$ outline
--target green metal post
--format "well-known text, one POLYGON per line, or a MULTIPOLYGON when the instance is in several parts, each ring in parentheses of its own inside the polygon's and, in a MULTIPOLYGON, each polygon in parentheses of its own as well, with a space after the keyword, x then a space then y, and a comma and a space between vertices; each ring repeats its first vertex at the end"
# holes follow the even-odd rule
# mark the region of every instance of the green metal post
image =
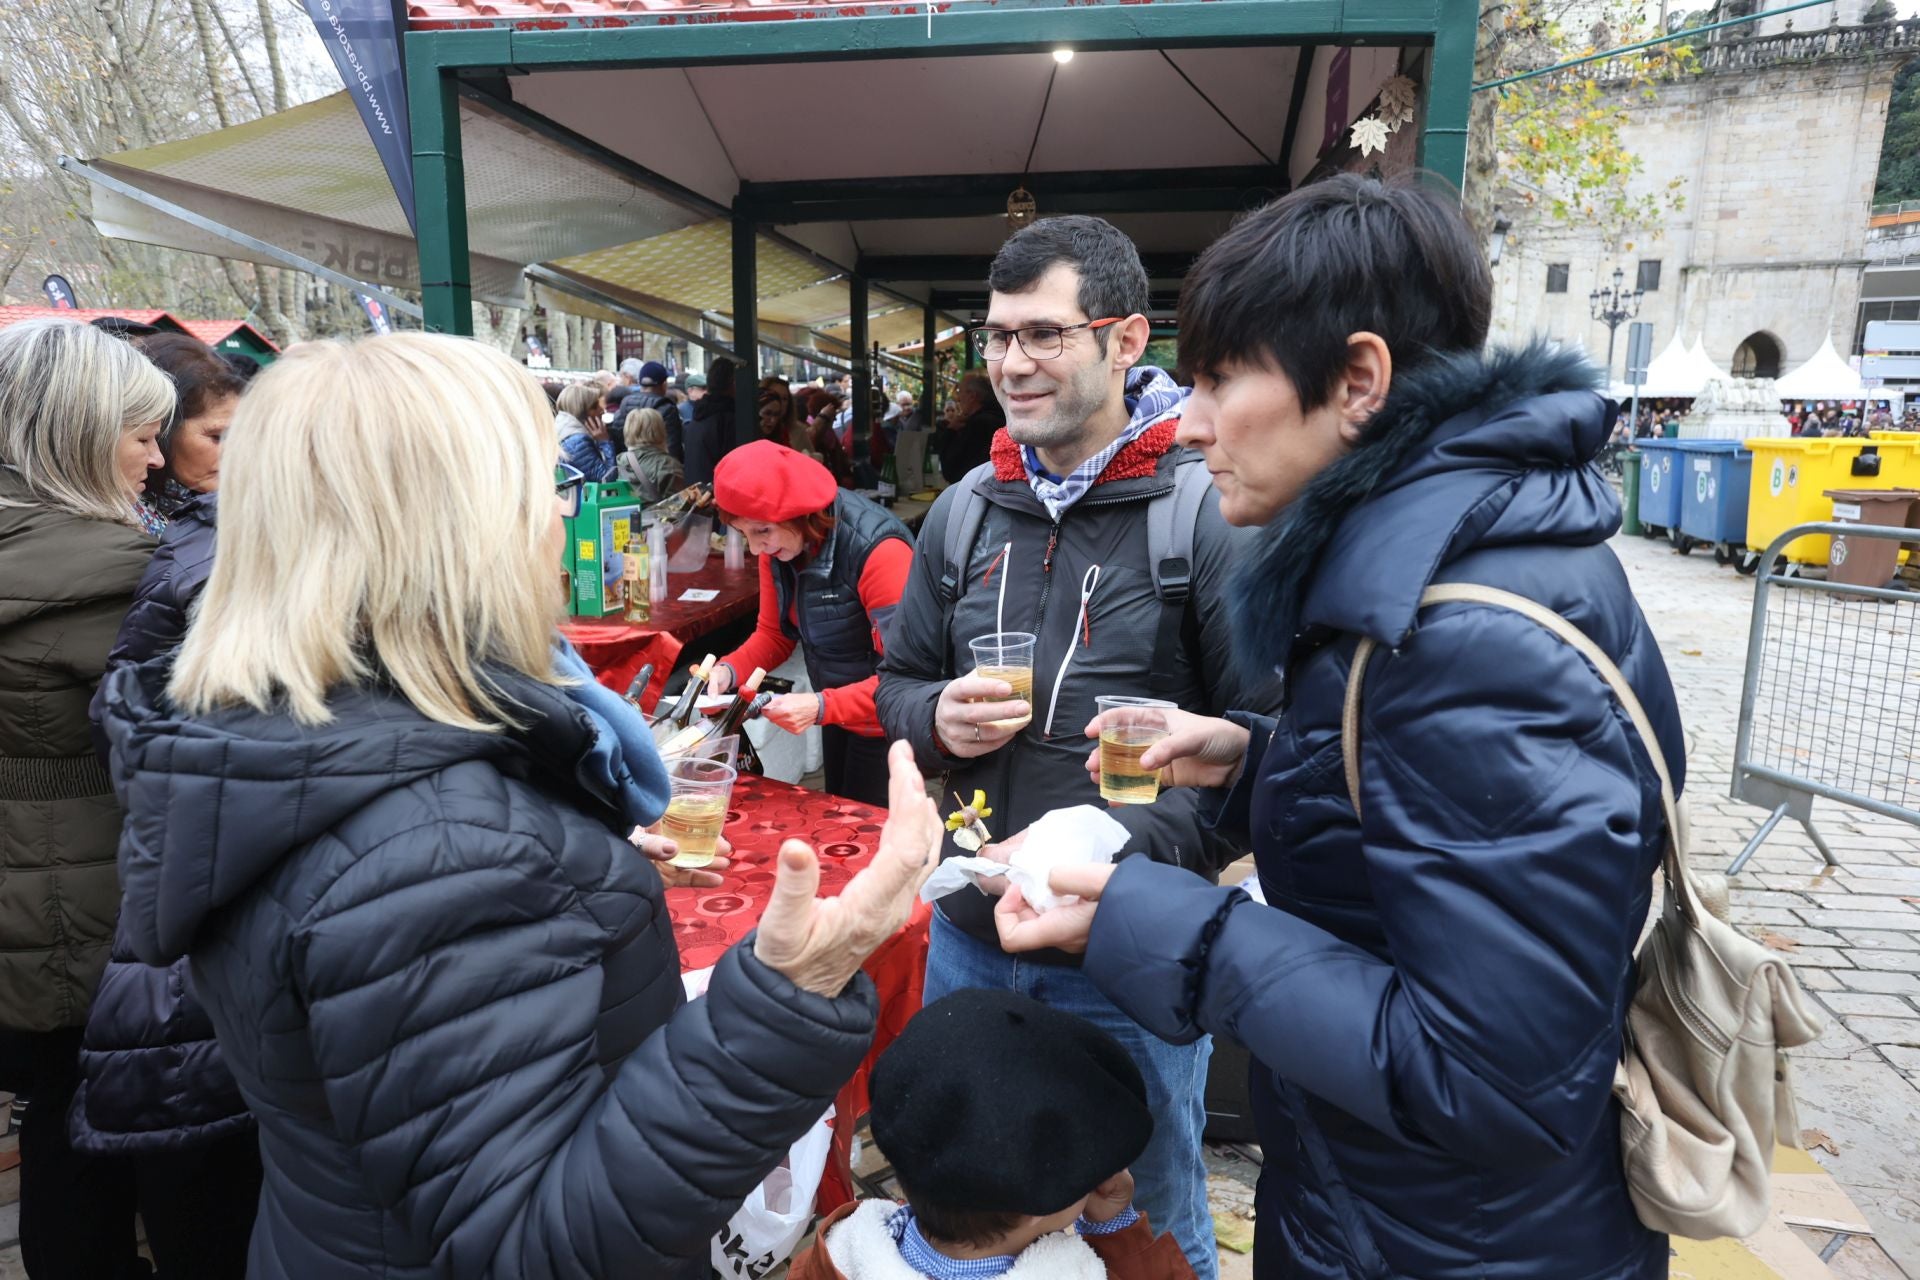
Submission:
POLYGON ((410 119, 414 169, 416 228, 424 326, 431 331, 469 336, 473 332, 466 193, 456 79, 452 73, 435 65, 430 58, 409 58, 410 119))
POLYGON ((1623 482, 1622 486, 1623 510, 1622 533, 1629 535, 1642 535, 1644 531, 1639 516, 1639 481, 1644 457, 1636 450, 1630 449, 1622 457, 1623 482))
POLYGON ((864 448, 873 427, 870 397, 874 371, 870 353, 869 322, 870 296, 869 283, 865 275, 855 274, 849 277, 850 334, 851 358, 853 382, 853 415, 851 421, 851 454, 856 460, 865 456, 864 448))
POLYGON ((923 391, 920 401, 920 413, 923 428, 931 428, 935 417, 938 358, 935 346, 938 328, 936 308, 930 304, 924 311, 923 344, 923 391))
POLYGON ((1478 0, 1439 0, 1437 23, 1425 90, 1424 126, 1419 141, 1417 163, 1460 188, 1464 182, 1469 114, 1478 23, 1478 0))
POLYGON ((750 208, 736 200, 732 217, 733 346, 737 364, 735 379, 735 424, 737 441, 751 441, 758 436, 756 396, 758 379, 757 270, 757 229, 750 208))

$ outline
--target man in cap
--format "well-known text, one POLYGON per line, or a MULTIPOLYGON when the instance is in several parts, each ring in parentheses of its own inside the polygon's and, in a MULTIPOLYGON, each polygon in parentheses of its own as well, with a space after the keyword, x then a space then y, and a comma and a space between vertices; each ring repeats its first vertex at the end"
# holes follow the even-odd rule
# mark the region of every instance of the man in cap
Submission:
POLYGON ((665 366, 657 361, 640 362, 631 358, 622 364, 620 371, 633 377, 635 385, 627 391, 609 419, 609 430, 618 438, 624 428, 626 414, 633 409, 652 408, 660 412, 666 426, 669 453, 677 460, 685 461, 682 419, 677 406, 665 394, 668 376, 665 366))
POLYGON ((819 1226, 812 1249, 794 1260, 790 1280, 890 1280, 1003 1276, 1011 1280, 1191 1280, 1192 1270, 1171 1234, 1154 1238, 1149 1220, 1132 1205, 1129 1166, 1145 1149, 1154 1124, 1141 1075, 1124 1049, 1091 1023, 1011 992, 967 989, 925 1007, 876 1061, 870 1082, 873 1140, 892 1166, 905 1202, 870 1200, 844 1206, 819 1226))

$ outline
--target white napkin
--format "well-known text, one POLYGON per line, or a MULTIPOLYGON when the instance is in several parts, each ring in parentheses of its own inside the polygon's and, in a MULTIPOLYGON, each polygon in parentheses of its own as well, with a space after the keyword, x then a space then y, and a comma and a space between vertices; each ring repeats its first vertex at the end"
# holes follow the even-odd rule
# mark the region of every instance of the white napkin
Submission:
POLYGON ((1030 826, 1026 839, 1007 864, 985 857, 959 857, 946 860, 923 885, 920 896, 928 903, 970 884, 977 887, 985 878, 1003 876, 1020 887, 1024 898, 1039 912, 1045 912, 1063 900, 1046 885, 1049 874, 1055 868, 1080 864, 1107 864, 1124 848, 1130 832, 1101 808, 1085 805, 1050 811, 1030 826))

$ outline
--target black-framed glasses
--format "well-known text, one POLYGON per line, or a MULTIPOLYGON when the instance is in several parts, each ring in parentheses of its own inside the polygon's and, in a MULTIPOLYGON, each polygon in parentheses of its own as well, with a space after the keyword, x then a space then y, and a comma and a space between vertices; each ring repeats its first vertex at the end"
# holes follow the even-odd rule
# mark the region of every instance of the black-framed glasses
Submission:
POLYGON ((581 471, 567 464, 561 463, 555 466, 555 491, 562 508, 561 514, 566 518, 572 518, 578 515, 581 506, 585 477, 581 471))
POLYGON ((1057 358, 1064 351, 1066 335, 1077 330, 1096 330, 1124 321, 1122 317, 1108 317, 1066 326, 1036 326, 1014 329, 979 327, 970 331, 969 338, 978 354, 987 361, 999 361, 1006 357, 1011 342, 1017 341, 1022 351, 1030 358, 1037 360, 1057 358))

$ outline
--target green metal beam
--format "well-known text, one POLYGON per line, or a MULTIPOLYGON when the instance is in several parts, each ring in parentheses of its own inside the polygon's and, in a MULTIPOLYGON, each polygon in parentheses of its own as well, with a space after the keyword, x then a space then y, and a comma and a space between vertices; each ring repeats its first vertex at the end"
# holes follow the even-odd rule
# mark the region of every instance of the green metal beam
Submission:
MULTIPOLYGON (((856 265, 856 272, 871 280, 914 281, 985 281, 992 259, 991 255, 962 255, 889 255, 861 256, 856 265)), ((1196 255, 1183 253, 1147 253, 1140 256, 1150 279, 1183 279, 1196 255)), ((966 290, 950 293, 942 292, 942 297, 968 297, 966 290)))
POLYGON ((920 400, 921 423, 924 429, 930 429, 934 420, 935 404, 935 385, 937 380, 938 354, 936 349, 937 331, 937 311, 929 304, 924 313, 923 340, 923 391, 920 400))
POLYGON ((857 460, 866 457, 865 447, 874 424, 871 410, 870 393, 875 371, 872 366, 869 317, 870 304, 868 280, 857 272, 849 278, 850 340, 853 369, 853 394, 850 455, 857 460))
POLYGON ((439 65, 505 67, 521 70, 704 65, 1010 53, 1064 45, 1086 51, 1133 48, 1180 48, 1239 43, 1340 43, 1349 45, 1426 43, 1436 35, 1436 0, 1192 0, 1146 4, 1110 0, 1001 0, 997 4, 958 6, 930 15, 924 7, 798 7, 799 19, 689 22, 679 11, 659 17, 632 15, 619 27, 595 25, 416 32, 408 40, 428 45, 439 65), (493 54, 468 38, 505 33, 512 38, 510 57, 493 54))
POLYGON ((1418 141, 1415 163, 1449 181, 1458 190, 1464 182, 1479 0, 1438 0, 1440 19, 1423 88, 1425 103, 1422 131, 1418 141))
POLYGON ((1299 122, 1311 73, 1321 47, 1316 44, 1304 46, 1300 49, 1294 72, 1288 111, 1284 125, 1282 142, 1276 166, 1287 188, 1291 190, 1291 169, 1296 143, 1299 122))
MULTIPOLYGON (((735 378, 735 442, 754 439, 757 435, 758 325, 756 286, 757 278, 757 228, 750 214, 745 209, 736 209, 732 215, 732 251, 731 260, 734 330, 734 350, 737 363, 735 378)), ((723 451, 731 442, 722 442, 723 451)))
MULTIPOLYGON (((415 188, 416 239, 421 281, 423 321, 428 330, 463 335, 472 335, 472 295, 464 167, 456 77, 439 62, 433 44, 409 39, 406 45, 410 124, 415 188)), ((504 51, 509 43, 504 32, 465 33, 482 39, 470 41, 462 47, 476 54, 487 48, 504 51)))
POLYGON ((1030 174, 965 174, 887 178, 883 184, 867 179, 742 184, 742 197, 751 200, 762 220, 778 225, 825 222, 989 216, 1003 212, 1008 193, 1021 185, 1034 192, 1047 213, 1089 213, 1238 211, 1261 202, 1287 187, 1284 171, 1271 166, 1232 166, 1161 171, 1083 171, 1030 174))

